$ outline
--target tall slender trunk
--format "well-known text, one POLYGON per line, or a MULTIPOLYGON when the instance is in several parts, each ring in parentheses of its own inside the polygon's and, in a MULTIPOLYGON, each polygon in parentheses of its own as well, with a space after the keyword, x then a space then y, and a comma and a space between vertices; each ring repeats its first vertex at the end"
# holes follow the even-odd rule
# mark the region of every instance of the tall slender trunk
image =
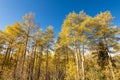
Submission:
POLYGON ((27 71, 28 75, 28 80, 33 80, 33 77, 34 65, 36 53, 36 47, 37 46, 33 47, 32 54, 33 54, 31 58, 30 56, 30 62, 28 62, 28 73, 27 71))
POLYGON ((33 76, 34 66, 35 61, 36 51, 37 48, 35 47, 34 55, 32 56, 34 56, 32 60, 31 67, 31 80, 33 80, 33 76))
POLYGON ((79 80, 80 79, 79 74, 79 65, 78 58, 77 49, 74 45, 74 52, 75 56, 76 68, 76 80, 79 80))
POLYGON ((27 34, 26 38, 24 50, 23 54, 22 61, 21 74, 22 74, 24 70, 24 66, 25 58, 27 50, 28 40, 28 36, 27 34))
POLYGON ((24 70, 24 66, 26 54, 27 50, 28 40, 29 35, 27 33, 26 37, 25 44, 22 57, 21 62, 20 72, 19 76, 19 80, 22 80, 22 75, 24 70))
POLYGON ((39 80, 40 78, 40 76, 41 72, 40 74, 41 69, 42 57, 42 48, 44 47, 41 47, 41 49, 40 53, 38 57, 38 64, 37 64, 35 69, 34 80, 39 80))
POLYGON ((16 80, 16 71, 18 63, 18 59, 16 59, 14 67, 13 76, 14 79, 16 80))
POLYGON ((11 62, 13 51, 11 50, 9 54, 9 56, 7 60, 9 65, 8 64, 8 68, 11 68, 11 62))
POLYGON ((84 65, 84 44, 82 44, 82 51, 81 55, 82 65, 81 63, 82 71, 82 80, 85 80, 85 76, 84 65))
POLYGON ((48 49, 47 47, 47 51, 46 60, 47 58, 46 63, 46 80, 49 80, 48 69, 48 49))
POLYGON ((3 69, 5 64, 6 64, 6 63, 11 51, 11 46, 10 48, 11 44, 9 44, 6 51, 4 59, 2 63, 1 69, 3 69))
POLYGON ((13 78, 16 80, 18 80, 18 76, 17 71, 19 59, 18 58, 20 55, 19 54, 21 51, 21 45, 19 45, 19 50, 17 54, 19 55, 16 56, 16 58, 14 67, 14 71, 13 78))
POLYGON ((59 70, 60 69, 60 53, 59 53, 59 50, 57 54, 55 54, 55 72, 57 73, 55 74, 55 80, 60 80, 61 78, 60 78, 60 70, 59 70), (58 55, 57 55, 58 54, 58 55))
POLYGON ((69 56, 68 51, 68 47, 66 45, 65 49, 66 55, 66 63, 69 63, 69 56))
POLYGON ((64 46, 65 54, 65 77, 67 77, 67 72, 66 74, 67 70, 68 58, 68 53, 67 46, 64 46))

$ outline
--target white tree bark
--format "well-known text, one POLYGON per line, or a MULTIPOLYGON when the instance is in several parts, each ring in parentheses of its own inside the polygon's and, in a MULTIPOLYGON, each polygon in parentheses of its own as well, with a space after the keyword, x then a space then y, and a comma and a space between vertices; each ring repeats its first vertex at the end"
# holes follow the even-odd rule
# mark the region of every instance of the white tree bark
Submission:
POLYGON ((82 80, 85 80, 85 76, 84 65, 84 45, 83 43, 82 47, 81 60, 82 60, 81 64, 82 70, 82 80))

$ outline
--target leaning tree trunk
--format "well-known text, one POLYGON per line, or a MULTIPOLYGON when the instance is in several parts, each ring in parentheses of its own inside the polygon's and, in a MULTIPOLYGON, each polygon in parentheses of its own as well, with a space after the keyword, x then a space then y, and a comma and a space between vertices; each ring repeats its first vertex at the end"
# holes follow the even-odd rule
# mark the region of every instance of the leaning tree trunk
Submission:
POLYGON ((106 44, 106 48, 108 49, 106 49, 108 56, 108 60, 109 66, 112 76, 113 80, 116 80, 114 71, 113 70, 111 59, 108 47, 108 44, 105 36, 104 35, 104 40, 106 44))
POLYGON ((110 54, 111 53, 107 52, 109 57, 108 62, 109 60, 109 67, 112 74, 113 80, 116 80, 115 75, 113 70, 112 63, 110 59, 110 54))

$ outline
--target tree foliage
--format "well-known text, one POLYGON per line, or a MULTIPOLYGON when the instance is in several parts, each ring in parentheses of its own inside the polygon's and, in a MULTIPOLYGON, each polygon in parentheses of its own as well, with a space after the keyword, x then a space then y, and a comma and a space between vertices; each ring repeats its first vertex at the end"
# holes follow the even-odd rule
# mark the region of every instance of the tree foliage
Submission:
POLYGON ((53 31, 53 26, 48 26, 46 29, 42 30, 39 25, 35 22, 34 14, 32 13, 25 14, 22 21, 20 22, 16 22, 12 25, 10 25, 6 26, 5 30, 0 30, 0 80, 119 80, 120 78, 120 61, 119 59, 120 57, 118 53, 120 52, 120 28, 116 26, 113 25, 113 18, 112 14, 108 11, 102 12, 93 17, 88 15, 83 11, 79 12, 81 13, 72 12, 67 15, 62 25, 62 27, 61 31, 58 36, 58 38, 55 38, 54 29, 53 31))

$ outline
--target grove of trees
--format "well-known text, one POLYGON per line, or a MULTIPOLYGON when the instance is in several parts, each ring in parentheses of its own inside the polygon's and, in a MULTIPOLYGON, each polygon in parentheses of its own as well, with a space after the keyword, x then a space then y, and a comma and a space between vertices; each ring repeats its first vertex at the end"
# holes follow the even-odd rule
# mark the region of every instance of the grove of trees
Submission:
POLYGON ((120 80, 120 29, 119 27, 114 25, 113 22, 114 17, 113 17, 109 11, 102 12, 93 17, 88 15, 83 11, 79 12, 81 13, 72 12, 68 14, 63 23, 62 26, 61 32, 60 32, 58 37, 56 38, 53 28, 53 26, 49 26, 44 30, 41 29, 39 25, 35 22, 34 14, 32 13, 25 14, 22 21, 20 22, 16 22, 12 25, 6 26, 5 30, 0 30, 0 80, 120 80))

